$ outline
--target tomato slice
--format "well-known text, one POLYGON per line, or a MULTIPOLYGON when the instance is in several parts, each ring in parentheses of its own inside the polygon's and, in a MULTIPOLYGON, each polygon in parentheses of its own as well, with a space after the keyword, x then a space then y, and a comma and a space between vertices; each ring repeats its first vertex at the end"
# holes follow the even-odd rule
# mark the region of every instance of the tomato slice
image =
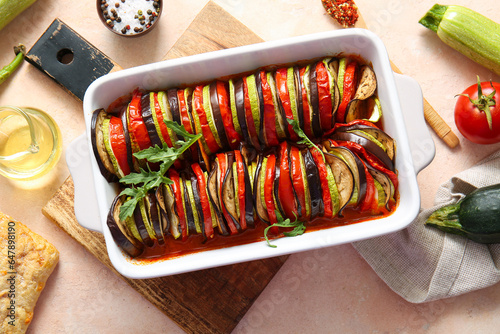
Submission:
POLYGON ((206 114, 203 105, 203 85, 197 85, 193 93, 193 111, 197 114, 200 124, 201 128, 201 132, 203 136, 202 140, 205 141, 206 145, 210 152, 208 152, 209 154, 219 151, 219 147, 215 140, 214 136, 209 126, 206 114))
POLYGON ((360 210, 363 212, 370 212, 375 213, 378 209, 377 190, 375 185, 374 180, 369 171, 364 161, 362 161, 364 167, 364 171, 366 175, 366 180, 367 184, 365 197, 360 204, 360 210))
POLYGON ((332 200, 330 194, 328 181, 327 174, 328 176, 327 167, 321 154, 316 148, 312 148, 310 151, 317 167, 319 172, 321 186, 322 192, 322 196, 324 207, 324 216, 328 218, 333 218, 333 213, 332 200))
POLYGON ((219 179, 219 184, 218 191, 219 201, 221 201, 221 206, 222 212, 230 231, 230 235, 234 235, 238 233, 238 231, 231 217, 222 202, 223 198, 222 191, 224 178, 227 172, 228 167, 227 164, 226 157, 224 153, 218 153, 217 156, 220 176, 219 179))
POLYGON ((332 98, 330 88, 330 83, 328 74, 324 63, 320 61, 316 66, 316 78, 318 90, 318 95, 319 109, 320 121, 321 127, 323 131, 328 131, 332 128, 333 124, 333 117, 332 113, 333 107, 332 98))
POLYGON ((304 76, 306 69, 306 67, 302 67, 299 71, 301 83, 302 108, 303 112, 304 128, 304 133, 310 138, 314 137, 313 136, 311 120, 311 112, 309 106, 309 102, 305 85, 304 80, 304 76))
POLYGON ((152 146, 151 141, 145 124, 142 117, 141 107, 141 103, 142 93, 139 89, 134 89, 133 96, 128 108, 129 132, 134 141, 138 146, 138 150, 143 150, 152 146))
POLYGON ((168 132, 168 128, 164 121, 163 115, 158 99, 158 95, 155 91, 154 96, 154 100, 155 116, 156 116, 163 140, 167 145, 169 147, 173 147, 172 141, 168 132))
POLYGON ((346 109, 348 104, 353 98, 357 88, 357 75, 358 69, 357 62, 353 61, 346 66, 345 75, 344 73, 343 93, 342 100, 337 111, 336 116, 336 122, 344 122, 345 120, 346 109))
POLYGON ((259 141, 258 140, 258 133, 256 128, 251 106, 250 101, 247 82, 247 77, 243 77, 244 97, 244 103, 246 119, 247 129, 253 146, 257 148, 260 147, 259 141))
MULTIPOLYGON (((154 114, 157 118, 159 126, 163 140, 167 145, 169 147, 173 147, 173 143, 171 138, 169 134, 168 128, 164 120, 164 116, 158 100, 158 95, 155 91, 154 96, 154 104, 155 112, 154 114)), ((179 159, 174 162, 174 167, 178 169, 182 168, 182 164, 179 159)))
POLYGON ((280 173, 278 189, 278 197, 286 217, 293 220, 298 216, 297 205, 291 178, 290 175, 289 150, 287 142, 282 142, 280 146, 280 161, 279 163, 280 173))
POLYGON ((301 154, 299 150, 296 146, 291 146, 290 153, 290 169, 291 171, 293 188, 294 188, 297 199, 301 209, 299 213, 300 215, 300 219, 305 221, 309 218, 307 217, 306 204, 306 198, 303 175, 302 171, 301 162, 300 156, 301 154))
POLYGON ((124 175, 130 174, 130 167, 128 163, 127 154, 127 150, 122 122, 120 118, 116 117, 111 117, 109 123, 109 137, 110 143, 113 153, 117 160, 119 166, 124 175))
POLYGON ((268 156, 265 174, 264 191, 264 197, 266 205, 267 212, 269 217, 269 221, 271 225, 277 223, 276 209, 276 205, 274 199, 274 193, 273 188, 275 176, 275 171, 276 155, 272 154, 268 156))
POLYGON ((271 89, 268 83, 265 71, 260 71, 259 74, 261 81, 262 90, 264 103, 264 116, 263 118, 265 135, 267 146, 275 146, 279 145, 279 141, 276 128, 276 119, 275 108, 271 89))
POLYGON ((172 188, 172 192, 175 198, 175 202, 177 214, 179 218, 179 221, 181 229, 181 236, 183 241, 187 240, 188 236, 186 217, 185 212, 183 206, 183 201, 180 184, 179 175, 173 168, 168 171, 169 178, 174 182, 171 184, 172 188))
POLYGON ((242 138, 235 128, 233 122, 232 114, 230 106, 229 99, 228 89, 226 88, 226 84, 222 81, 217 81, 216 86, 219 107, 226 135, 230 146, 233 150, 237 148, 242 140, 242 138))
POLYGON ((207 191, 207 183, 203 172, 198 162, 191 165, 192 169, 196 176, 198 183, 199 194, 203 215, 204 221, 203 223, 205 232, 205 236, 209 239, 214 237, 214 232, 212 222, 212 215, 211 210, 210 203, 207 191))
POLYGON ((245 230, 247 228, 247 224, 245 216, 246 208, 246 193, 245 172, 243 159, 240 150, 235 150, 234 152, 235 158, 238 182, 237 197, 239 207, 240 215, 240 225, 242 230, 245 230))
MULTIPOLYGON (((179 106, 179 111, 181 120, 181 124, 183 125, 187 132, 191 134, 195 134, 195 132, 192 121, 191 114, 190 101, 187 100, 188 96, 186 96, 186 89, 178 89, 177 94, 179 106)), ((191 153, 192 159, 196 161, 198 159, 198 155, 195 144, 189 148, 191 153)), ((189 98, 191 101, 191 95, 189 95, 189 98)))
MULTIPOLYGON (((292 120, 294 119, 293 114, 289 93, 287 85, 287 68, 281 68, 276 70, 275 82, 276 82, 277 93, 278 93, 286 118, 292 120)), ((288 131, 291 141, 298 141, 298 136, 294 131, 292 126, 287 121, 288 131)))
POLYGON ((188 111, 188 107, 186 102, 185 93, 183 89, 178 89, 177 92, 179 104, 179 109, 181 120, 182 125, 185 127, 186 131, 192 134, 194 133, 194 128, 193 130, 192 125, 191 118, 188 111))

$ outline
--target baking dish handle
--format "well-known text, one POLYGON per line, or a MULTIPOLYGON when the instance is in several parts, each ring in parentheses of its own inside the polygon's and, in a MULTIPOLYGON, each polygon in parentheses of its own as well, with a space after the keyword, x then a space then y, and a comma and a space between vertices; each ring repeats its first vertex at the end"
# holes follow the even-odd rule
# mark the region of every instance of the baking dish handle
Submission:
POLYGON ((87 229, 98 232, 103 233, 100 216, 98 210, 98 205, 95 193, 94 182, 92 173, 91 156, 88 147, 86 135, 82 134, 70 143, 66 152, 66 162, 73 180, 74 186, 74 213, 79 224, 87 229))
POLYGON ((394 74, 403 116, 411 150, 415 173, 417 174, 431 163, 435 155, 435 145, 428 128, 424 116, 423 109, 423 95, 420 86, 416 80, 408 76, 395 73, 394 74))

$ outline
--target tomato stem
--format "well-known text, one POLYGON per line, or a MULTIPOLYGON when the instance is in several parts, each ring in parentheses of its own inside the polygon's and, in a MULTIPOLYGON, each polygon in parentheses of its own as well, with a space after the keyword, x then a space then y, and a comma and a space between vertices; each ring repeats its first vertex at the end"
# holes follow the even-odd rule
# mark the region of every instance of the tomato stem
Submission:
POLYGON ((490 108, 496 105, 496 102, 494 98, 496 91, 494 87, 492 82, 490 80, 490 84, 493 90, 493 92, 488 95, 484 95, 482 91, 481 82, 479 76, 477 76, 478 84, 478 98, 475 100, 471 99, 468 94, 457 94, 462 96, 466 96, 472 104, 480 110, 484 112, 486 116, 488 124, 490 130, 492 130, 492 118, 490 108))

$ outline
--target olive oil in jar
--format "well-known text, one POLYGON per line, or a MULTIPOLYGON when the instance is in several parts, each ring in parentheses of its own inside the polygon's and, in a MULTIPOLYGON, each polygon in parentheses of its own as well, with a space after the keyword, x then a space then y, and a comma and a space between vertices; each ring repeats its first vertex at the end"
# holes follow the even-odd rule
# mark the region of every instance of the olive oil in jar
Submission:
POLYGON ((56 164, 60 157, 62 145, 60 139, 61 135, 59 129, 50 116, 38 110, 30 108, 0 107, 0 174, 15 179, 32 179, 44 175, 56 164))

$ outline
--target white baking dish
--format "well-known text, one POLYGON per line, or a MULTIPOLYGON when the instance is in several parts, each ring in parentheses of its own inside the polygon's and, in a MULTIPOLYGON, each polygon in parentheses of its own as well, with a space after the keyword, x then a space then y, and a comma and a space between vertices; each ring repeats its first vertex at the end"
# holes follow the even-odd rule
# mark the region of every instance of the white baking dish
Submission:
POLYGON ((84 109, 87 132, 71 144, 67 151, 67 162, 75 184, 75 214, 80 224, 87 228, 104 234, 110 260, 120 273, 131 278, 147 278, 163 276, 298 252, 346 243, 390 233, 405 228, 418 214, 420 207, 420 197, 416 174, 433 160, 435 151, 434 144, 424 121, 422 95, 419 85, 411 78, 393 73, 385 47, 378 37, 365 29, 345 29, 230 49, 155 63, 112 73, 98 79, 88 89, 84 98, 84 109), (384 128, 397 142, 396 167, 399 173, 400 205, 390 217, 308 233, 295 238, 283 238, 273 241, 277 248, 268 247, 265 242, 261 242, 221 249, 201 252, 173 259, 138 265, 124 254, 116 245, 106 225, 106 217, 112 201, 117 193, 115 186, 108 184, 101 175, 93 156, 89 133, 91 114, 95 109, 106 107, 115 99, 130 92, 136 87, 152 90, 199 82, 254 70, 264 65, 291 63, 301 60, 342 54, 357 54, 371 62, 378 79, 378 94, 382 104, 384 128))

